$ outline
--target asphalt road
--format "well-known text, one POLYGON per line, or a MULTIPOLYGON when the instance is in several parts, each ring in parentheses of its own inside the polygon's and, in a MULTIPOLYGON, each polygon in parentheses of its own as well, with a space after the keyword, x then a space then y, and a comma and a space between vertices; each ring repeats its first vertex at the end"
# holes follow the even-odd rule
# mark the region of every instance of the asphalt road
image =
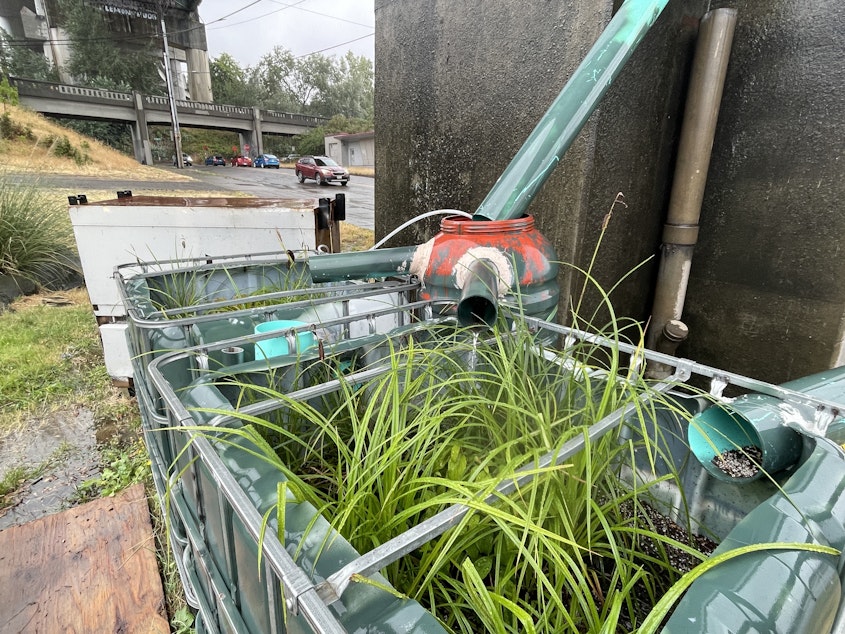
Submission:
MULTIPOLYGON (((39 184, 68 190, 69 195, 85 193, 86 189, 143 190, 190 190, 205 191, 209 190, 238 191, 264 198, 301 198, 305 197, 322 198, 333 198, 340 193, 346 194, 346 222, 370 230, 374 230, 374 180, 368 177, 352 176, 348 185, 344 188, 338 184, 319 186, 313 181, 307 180, 301 185, 290 168, 272 169, 196 165, 180 171, 196 180, 191 182, 153 181, 119 181, 112 178, 85 177, 50 174, 38 174, 39 184)), ((13 180, 26 180, 30 175, 14 174, 13 180)), ((177 171, 171 166, 157 166, 163 169, 177 171)))
POLYGON ((370 230, 374 229, 374 182, 372 178, 353 175, 345 188, 338 184, 317 185, 315 181, 307 180, 300 185, 292 170, 287 168, 273 169, 195 165, 181 171, 208 184, 208 188, 241 191, 260 197, 278 198, 295 197, 334 198, 339 192, 346 195, 346 222, 370 230))

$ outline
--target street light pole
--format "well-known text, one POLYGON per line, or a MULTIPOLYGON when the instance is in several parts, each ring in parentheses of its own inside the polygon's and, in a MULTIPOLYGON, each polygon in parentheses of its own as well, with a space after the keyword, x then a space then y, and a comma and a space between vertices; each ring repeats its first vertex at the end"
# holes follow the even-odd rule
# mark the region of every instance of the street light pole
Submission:
POLYGON ((173 87, 170 62, 169 47, 166 30, 164 10, 160 7, 160 18, 164 49, 164 63, 165 75, 174 141, 176 166, 180 169, 184 168, 184 164, 182 155, 181 134, 178 120, 176 103, 173 93, 173 87))

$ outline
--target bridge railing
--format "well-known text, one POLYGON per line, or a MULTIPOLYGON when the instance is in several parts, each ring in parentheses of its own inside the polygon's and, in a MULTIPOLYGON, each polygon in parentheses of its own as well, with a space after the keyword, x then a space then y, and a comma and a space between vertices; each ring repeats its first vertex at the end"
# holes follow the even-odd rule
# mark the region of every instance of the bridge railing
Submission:
MULTIPOLYGON (((235 115, 241 118, 252 118, 252 108, 248 107, 183 100, 176 100, 177 109, 181 112, 189 112, 193 113, 200 111, 227 116, 235 115)), ((149 95, 143 95, 144 105, 157 109, 165 109, 169 108, 168 98, 163 96, 149 95)))
POLYGON ((306 115, 269 110, 262 110, 262 119, 266 121, 282 122, 312 126, 317 127, 328 121, 328 118, 317 116, 306 115))
MULTIPOLYGON (((122 105, 131 105, 133 97, 131 93, 85 87, 12 77, 9 77, 10 84, 16 87, 21 95, 44 96, 72 100, 76 98, 85 100, 96 99, 111 103, 118 102, 122 105)), ((205 112, 235 118, 252 118, 254 112, 251 107, 183 100, 176 100, 177 110, 183 113, 205 112)), ((260 119, 265 122, 286 123, 316 127, 327 121, 327 118, 315 116, 269 110, 260 110, 260 119)), ((144 105, 156 110, 168 109, 169 105, 167 97, 154 95, 142 95, 144 105)))
POLYGON ((122 104, 131 103, 132 99, 131 93, 70 85, 20 78, 9 76, 9 83, 16 88, 20 94, 29 94, 41 96, 46 94, 69 98, 78 97, 83 97, 101 99, 105 101, 116 101, 122 104))

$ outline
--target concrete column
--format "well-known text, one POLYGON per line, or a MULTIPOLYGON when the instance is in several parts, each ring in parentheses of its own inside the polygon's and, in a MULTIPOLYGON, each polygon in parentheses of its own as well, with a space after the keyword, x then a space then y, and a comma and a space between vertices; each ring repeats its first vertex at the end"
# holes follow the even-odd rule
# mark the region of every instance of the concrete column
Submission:
POLYGON ((246 155, 252 156, 257 153, 257 145, 254 136, 254 132, 238 132, 239 151, 246 155), (249 145, 249 151, 246 150, 246 145, 249 145))
POLYGON ((136 160, 143 164, 152 165, 153 162, 151 150, 151 146, 144 107, 143 97, 138 91, 133 91, 133 103, 135 111, 136 121, 132 128, 133 139, 133 143, 136 160))
POLYGON ((254 154, 263 154, 264 152, 260 109, 257 107, 253 107, 253 134, 255 145, 254 154))
POLYGON ((195 101, 209 103, 213 103, 213 96, 211 87, 209 61, 207 51, 198 49, 185 48, 187 66, 188 80, 188 88, 192 98, 195 101))

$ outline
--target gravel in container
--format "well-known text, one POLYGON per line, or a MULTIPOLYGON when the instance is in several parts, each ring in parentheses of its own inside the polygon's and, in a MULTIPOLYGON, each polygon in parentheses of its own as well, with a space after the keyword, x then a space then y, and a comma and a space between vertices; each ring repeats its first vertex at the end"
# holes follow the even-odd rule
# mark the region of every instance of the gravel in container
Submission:
POLYGON ((740 448, 727 450, 721 454, 714 457, 712 463, 718 468, 728 475, 735 478, 747 478, 752 477, 758 474, 760 470, 760 463, 762 459, 762 450, 756 446, 751 445, 740 448))

